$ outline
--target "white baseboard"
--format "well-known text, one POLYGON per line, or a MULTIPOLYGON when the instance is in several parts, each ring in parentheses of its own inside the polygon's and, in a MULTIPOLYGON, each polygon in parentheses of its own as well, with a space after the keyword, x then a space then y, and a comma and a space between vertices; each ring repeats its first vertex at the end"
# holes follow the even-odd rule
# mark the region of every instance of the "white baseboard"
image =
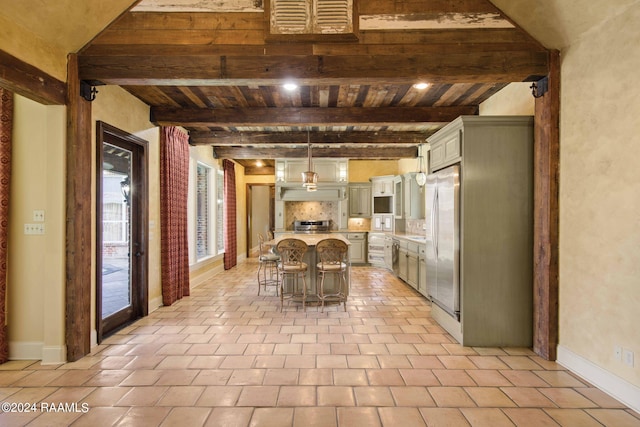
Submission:
POLYGON ((42 350, 42 365, 53 364, 59 364, 67 362, 67 357, 66 346, 44 346, 42 350))
POLYGON ((43 342, 12 342, 10 341, 8 345, 9 349, 9 360, 41 360, 43 353, 43 342))
POLYGON ((558 345, 557 352, 557 362, 571 371, 578 375, 637 412, 640 412, 640 388, 617 376, 561 345, 558 345))

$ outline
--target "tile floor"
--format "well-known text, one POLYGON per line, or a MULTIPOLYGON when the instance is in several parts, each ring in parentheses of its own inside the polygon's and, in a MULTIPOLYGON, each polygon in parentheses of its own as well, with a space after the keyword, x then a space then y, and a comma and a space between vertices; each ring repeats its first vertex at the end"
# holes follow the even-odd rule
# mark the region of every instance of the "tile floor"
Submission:
POLYGON ((281 313, 272 289, 258 297, 255 281, 256 261, 251 259, 192 290, 192 295, 169 307, 162 308, 106 340, 89 355, 76 362, 48 367, 32 361, 12 361, 0 366, 0 401, 18 404, 35 404, 32 412, 0 413, 1 426, 158 426, 366 426, 616 426, 640 426, 640 416, 555 363, 542 360, 527 349, 465 348, 455 343, 430 317, 430 307, 426 300, 383 269, 353 267, 351 295, 346 313, 334 305, 321 314, 314 306, 303 312, 294 304, 281 313), (56 412, 43 410, 45 403, 48 408, 63 409, 56 412))

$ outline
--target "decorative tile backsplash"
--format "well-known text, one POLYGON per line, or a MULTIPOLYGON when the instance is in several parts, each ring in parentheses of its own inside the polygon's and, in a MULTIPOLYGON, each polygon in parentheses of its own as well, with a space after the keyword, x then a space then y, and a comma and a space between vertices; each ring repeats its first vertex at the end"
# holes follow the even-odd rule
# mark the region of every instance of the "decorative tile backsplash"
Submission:
POLYGON ((424 226, 426 223, 424 219, 419 219, 417 220, 406 220, 405 225, 405 232, 409 234, 416 235, 425 235, 426 233, 424 226))
POLYGON ((331 226, 333 230, 337 230, 339 223, 339 206, 337 201, 293 201, 289 202, 285 202, 285 228, 292 231, 294 227, 294 221, 299 220, 332 220, 331 226))

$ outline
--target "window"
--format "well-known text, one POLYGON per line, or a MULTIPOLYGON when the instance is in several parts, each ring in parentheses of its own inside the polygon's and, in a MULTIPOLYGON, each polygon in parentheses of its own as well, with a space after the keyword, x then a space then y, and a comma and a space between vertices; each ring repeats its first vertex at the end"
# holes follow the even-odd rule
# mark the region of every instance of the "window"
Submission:
POLYGON ((353 32, 353 0, 271 0, 270 7, 270 25, 272 34, 347 34, 353 32))
POLYGON ((211 257, 224 253, 224 238, 223 219, 224 205, 223 201, 224 175, 223 171, 197 160, 197 155, 192 155, 190 163, 189 196, 189 223, 188 227, 189 239, 189 256, 192 264, 199 262, 211 257))
POLYGON ((224 213, 224 173, 221 169, 217 171, 216 190, 216 246, 218 253, 224 253, 224 227, 223 223, 224 213))
POLYGON ((196 174, 196 254, 199 259, 212 255, 211 247, 210 228, 211 221, 210 196, 210 167, 203 164, 198 163, 196 174))

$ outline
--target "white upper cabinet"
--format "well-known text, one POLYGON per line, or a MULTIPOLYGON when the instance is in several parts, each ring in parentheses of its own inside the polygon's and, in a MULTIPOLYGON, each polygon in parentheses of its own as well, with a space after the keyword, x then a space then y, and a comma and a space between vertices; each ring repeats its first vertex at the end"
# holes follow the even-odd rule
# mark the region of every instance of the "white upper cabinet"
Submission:
MULTIPOLYGON (((318 183, 328 183, 347 184, 348 174, 348 159, 330 159, 323 158, 312 160, 312 170, 318 174, 318 183)), ((302 173, 309 169, 308 160, 304 159, 278 159, 276 162, 276 185, 292 183, 302 183, 302 173)))

